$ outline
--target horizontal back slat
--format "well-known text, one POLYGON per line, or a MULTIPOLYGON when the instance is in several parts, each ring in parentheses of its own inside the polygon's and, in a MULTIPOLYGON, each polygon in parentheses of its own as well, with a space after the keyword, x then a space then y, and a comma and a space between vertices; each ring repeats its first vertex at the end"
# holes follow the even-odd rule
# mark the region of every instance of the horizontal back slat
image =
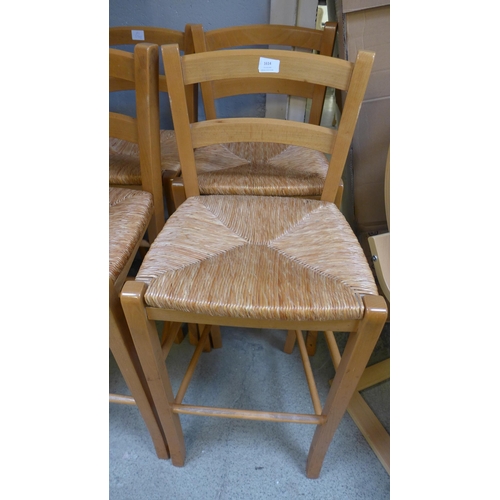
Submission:
POLYGON ((166 28, 142 26, 124 26, 120 27, 109 27, 109 45, 123 45, 136 44, 145 41, 149 43, 153 43, 158 45, 174 43, 178 44, 181 50, 184 50, 184 32, 166 28), (144 35, 144 40, 132 40, 132 30, 137 31, 142 31, 144 35))
POLYGON ((213 94, 215 99, 234 95, 259 93, 274 94, 285 94, 309 98, 313 98, 314 85, 302 82, 293 82, 286 80, 275 79, 264 82, 259 79, 249 78, 242 82, 231 80, 226 80, 213 82, 213 94))
POLYGON ((306 123, 265 118, 227 118, 195 123, 191 125, 191 130, 193 146, 195 148, 221 143, 240 142, 270 142, 282 144, 289 144, 313 149, 330 154, 333 141, 337 132, 333 129, 325 127, 320 128, 306 123))
POLYGON ((237 50, 217 51, 191 55, 190 60, 183 60, 183 72, 186 85, 227 78, 228 71, 238 67, 238 72, 233 74, 237 78, 262 78, 271 79, 290 78, 309 83, 327 86, 344 90, 348 88, 354 64, 340 59, 325 56, 275 50, 266 50, 265 58, 280 60, 279 73, 259 73, 259 62, 262 52, 257 49, 235 49, 237 50), (247 64, 243 67, 237 63, 243 56, 247 64))
POLYGON ((321 47, 322 31, 318 30, 314 31, 306 28, 286 26, 282 25, 247 25, 211 30, 206 33, 207 50, 218 50, 231 47, 259 45, 273 45, 294 46, 306 48, 319 51, 321 47))
POLYGON ((115 78, 131 82, 135 82, 135 73, 134 56, 133 54, 122 50, 110 48, 109 51, 109 78, 115 78))
POLYGON ((129 116, 118 113, 110 112, 109 115, 109 133, 110 137, 112 137, 132 142, 138 144, 137 120, 129 116))

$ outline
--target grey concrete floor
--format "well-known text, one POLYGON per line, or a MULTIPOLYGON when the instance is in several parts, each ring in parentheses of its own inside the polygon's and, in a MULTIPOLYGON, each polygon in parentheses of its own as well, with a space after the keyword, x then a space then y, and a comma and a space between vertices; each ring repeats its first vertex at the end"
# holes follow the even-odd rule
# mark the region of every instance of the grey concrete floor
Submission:
MULTIPOLYGON (((306 460, 315 426, 284 423, 271 423, 180 415, 187 450, 185 467, 175 467, 168 461, 157 458, 147 429, 136 407, 110 404, 109 427, 109 491, 111 500, 172 499, 269 499, 273 498, 344 499, 389 499, 390 478, 348 414, 344 417, 327 453, 319 480, 307 479, 305 475, 306 460)), ((312 413, 312 406, 298 348, 289 356, 282 351, 287 332, 281 331, 222 328, 223 348, 203 354, 185 398, 185 403, 239 408, 312 413)), ((323 336, 319 334, 317 351, 311 360, 321 400, 325 400, 334 371, 323 336)), ((186 337, 181 344, 174 345, 166 362, 175 392, 194 349, 186 337)), ((389 431, 389 380, 364 391, 363 395, 384 426, 389 431)), ((129 393, 118 369, 110 354, 110 392, 129 393)), ((369 364, 389 357, 389 324, 387 324, 369 364)), ((341 350, 346 335, 340 334, 338 340, 341 350)))

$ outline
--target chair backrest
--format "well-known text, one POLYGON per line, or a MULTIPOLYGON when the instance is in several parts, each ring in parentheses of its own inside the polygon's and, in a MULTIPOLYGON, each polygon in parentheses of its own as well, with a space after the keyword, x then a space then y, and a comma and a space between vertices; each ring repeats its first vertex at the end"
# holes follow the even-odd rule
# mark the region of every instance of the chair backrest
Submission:
MULTIPOLYGON (((190 25, 187 24, 184 32, 168 28, 145 26, 118 26, 109 28, 109 45, 117 48, 117 46, 136 45, 139 43, 151 43, 159 46, 167 44, 177 44, 184 54, 189 54, 194 52, 190 25)), ((188 97, 188 104, 192 121, 198 120, 198 89, 195 85, 190 91, 188 97)), ((135 90, 130 82, 112 78, 110 74, 110 92, 126 90, 135 90)), ((160 71, 159 78, 159 92, 168 92, 166 81, 164 73, 160 71)))
MULTIPOLYGON (((195 53, 218 50, 260 46, 279 46, 280 49, 291 48, 298 50, 313 51, 326 56, 332 56, 337 29, 337 22, 327 22, 322 30, 294 26, 265 24, 240 26, 204 31, 200 24, 190 26, 195 53)), ((269 78, 267 89, 261 79, 257 82, 250 78, 246 81, 233 81, 227 80, 201 84, 204 107, 207 119, 216 119, 215 100, 224 97, 241 94, 257 93, 257 88, 262 92, 272 94, 276 93, 285 94, 312 99, 309 123, 319 125, 325 97, 326 87, 322 85, 313 85, 298 81, 281 80, 274 78, 269 78)))
POLYGON ((360 51, 355 63, 327 56, 285 50, 251 49, 222 50, 181 56, 176 45, 161 46, 164 65, 168 67, 167 78, 170 95, 171 108, 186 193, 187 197, 200 195, 194 156, 194 148, 229 142, 264 142, 279 143, 310 148, 331 155, 328 171, 321 199, 333 202, 339 185, 375 56, 373 52, 360 51), (226 79, 246 81, 252 78, 255 89, 261 81, 266 88, 270 79, 297 81, 336 88, 346 91, 346 99, 343 113, 337 130, 307 123, 268 118, 238 118, 216 119, 190 124, 185 96, 185 86, 226 79), (259 72, 264 58, 279 62, 279 73, 259 72))
POLYGON ((147 233, 151 242, 155 237, 165 222, 161 176, 160 149, 159 100, 158 84, 159 80, 159 62, 158 45, 145 43, 135 45, 133 53, 111 48, 109 50, 109 74, 111 78, 131 83, 135 89, 136 103, 136 117, 114 112, 109 112, 109 136, 138 144, 142 189, 149 192, 153 195, 154 207, 154 213, 147 233))

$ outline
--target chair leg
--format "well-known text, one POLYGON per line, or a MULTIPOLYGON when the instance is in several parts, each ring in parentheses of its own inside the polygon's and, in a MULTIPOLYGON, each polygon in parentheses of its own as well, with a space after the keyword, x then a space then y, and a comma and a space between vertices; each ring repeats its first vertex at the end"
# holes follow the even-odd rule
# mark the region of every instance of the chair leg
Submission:
POLYGON ((313 356, 316 352, 317 340, 317 336, 318 332, 314 331, 309 331, 307 334, 306 341, 306 345, 307 351, 309 356, 313 356))
POLYGON ((152 394, 154 403, 159 415, 160 421, 168 443, 171 456, 172 464, 176 466, 183 466, 186 454, 184 438, 178 414, 174 413, 172 407, 175 399, 164 360, 155 322, 148 319, 144 302, 145 284, 134 281, 125 282, 121 296, 121 300, 123 308, 137 352, 152 394))
POLYGON ((324 458, 335 432, 343 417, 372 352, 381 333, 387 316, 387 309, 385 301, 382 296, 372 296, 368 295, 363 298, 365 306, 365 316, 360 322, 358 330, 350 335, 324 406, 322 414, 327 417, 326 423, 317 426, 310 448, 306 468, 306 474, 308 478, 318 478, 320 473, 324 458))
POLYGON ((296 340, 296 336, 295 331, 291 330, 289 330, 287 334, 287 337, 284 348, 284 352, 288 354, 291 354, 294 348, 296 340))
POLYGON ((211 342, 214 349, 221 348, 222 348, 222 339, 220 329, 220 327, 216 325, 212 325, 210 335, 211 342))
POLYGON ((158 457, 162 459, 169 459, 169 454, 167 443, 162 431, 158 416, 155 411, 153 401, 136 352, 115 288, 110 283, 109 338, 109 346, 119 368, 147 427, 149 431, 158 457))
MULTIPOLYGON (((308 331, 306 339, 306 348, 309 356, 313 356, 316 352, 317 332, 313 331, 308 331)), ((295 346, 296 336, 294 330, 288 331, 286 342, 285 340, 284 353, 291 354, 295 346)))
MULTIPOLYGON (((216 349, 222 347, 222 339, 220 329, 220 327, 216 325, 212 325, 210 333, 210 341, 204 347, 204 352, 211 352, 212 348, 216 349)), ((203 329, 205 325, 188 324, 188 329, 189 341, 191 345, 197 345, 200 337, 200 333, 203 329)))
MULTIPOLYGON (((362 390, 388 379, 390 375, 390 360, 387 359, 369 367, 364 370, 356 389, 349 403, 347 410, 353 420, 378 458, 388 474, 390 474, 390 436, 369 406, 365 401, 360 393, 362 390)), ((341 360, 341 355, 337 345, 333 336, 333 332, 325 332, 327 339, 331 336, 328 345, 335 370, 337 370, 341 360)))

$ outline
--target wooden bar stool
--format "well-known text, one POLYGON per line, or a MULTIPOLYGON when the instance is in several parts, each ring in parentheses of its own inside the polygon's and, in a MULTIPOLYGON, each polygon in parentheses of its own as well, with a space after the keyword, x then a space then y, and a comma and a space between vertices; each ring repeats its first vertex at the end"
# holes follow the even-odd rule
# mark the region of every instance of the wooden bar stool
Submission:
MULTIPOLYGON (((174 124, 187 199, 171 216, 147 253, 135 280, 126 282, 121 295, 124 312, 168 442, 173 465, 184 465, 186 452, 179 414, 308 424, 316 426, 307 461, 306 473, 311 479, 319 476, 325 455, 381 332, 387 315, 386 301, 380 296, 364 253, 349 225, 334 203, 374 59, 374 53, 361 51, 355 63, 320 55, 289 51, 248 49, 210 52, 180 56, 178 46, 168 45, 162 48, 174 124), (293 330, 300 344, 314 412, 309 414, 211 407, 182 403, 212 325, 293 330), (305 147, 331 155, 321 200, 279 196, 200 195, 195 158, 195 149, 217 144, 235 142, 284 144, 305 147), (269 77, 339 88, 348 92, 338 130, 307 123, 266 118, 232 118, 190 123, 185 95, 186 86, 214 81, 252 80, 255 89, 262 80, 264 90, 268 88, 269 77), (321 404, 303 343, 302 330, 351 332, 327 399, 321 404), (156 324, 157 320, 169 322, 174 337, 178 325, 185 322, 206 325, 177 394, 173 393, 156 324), (268 58, 279 64, 279 73, 270 74, 258 71, 268 58)), ((215 385, 217 380, 204 380, 215 385)))

